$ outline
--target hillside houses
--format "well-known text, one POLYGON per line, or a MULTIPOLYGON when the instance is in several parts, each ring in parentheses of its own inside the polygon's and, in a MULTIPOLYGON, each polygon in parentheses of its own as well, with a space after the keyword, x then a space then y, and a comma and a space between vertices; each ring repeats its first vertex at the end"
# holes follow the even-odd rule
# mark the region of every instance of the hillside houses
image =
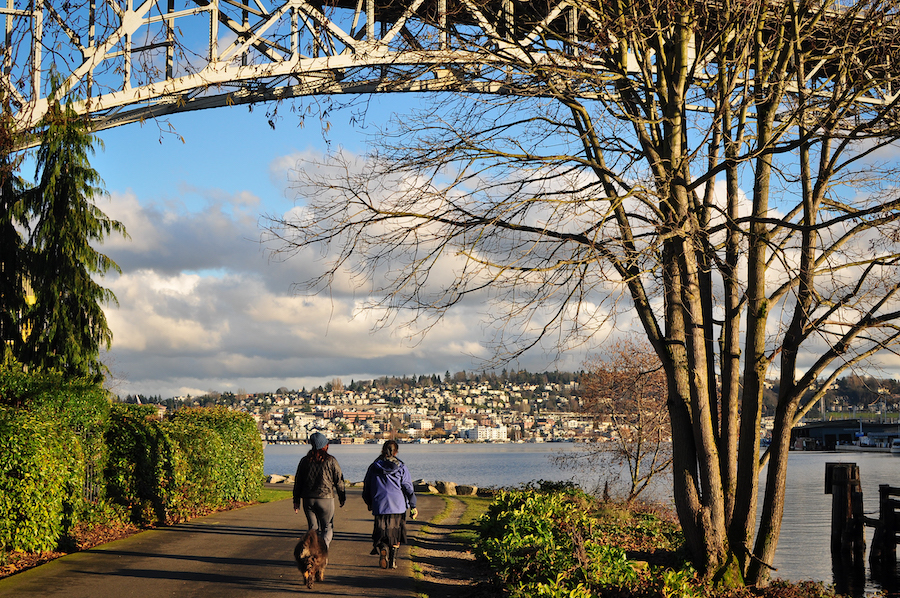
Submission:
MULTIPOLYGON (((182 404, 199 406, 222 405, 252 413, 258 423, 261 435, 269 442, 304 442, 311 431, 322 430, 333 440, 343 442, 366 442, 389 438, 407 439, 411 441, 546 441, 569 440, 600 441, 609 439, 612 433, 609 421, 582 413, 576 374, 559 372, 539 374, 523 372, 477 375, 473 379, 462 372, 452 376, 448 373, 442 378, 436 375, 405 378, 382 378, 374 381, 352 382, 345 387, 339 380, 311 391, 282 388, 273 393, 211 393, 200 397, 181 397, 162 401, 161 397, 128 396, 125 401, 154 403, 172 410, 182 404)), ((900 381, 849 377, 835 382, 808 415, 809 420, 863 418, 895 421, 900 413, 900 381)), ((760 433, 766 438, 771 427, 771 409, 767 401, 760 433)), ((767 400, 777 396, 777 385, 771 383, 766 386, 767 400)))
POLYGON ((560 410, 578 405, 572 397, 578 384, 512 385, 494 388, 487 384, 452 383, 428 386, 381 388, 373 386, 360 390, 349 389, 250 395, 239 405, 257 418, 264 438, 270 442, 303 442, 313 430, 322 430, 333 440, 350 439, 378 440, 389 437, 421 441, 479 441, 502 442, 510 440, 546 441, 572 439, 577 436, 595 436, 592 424, 572 412, 560 410))

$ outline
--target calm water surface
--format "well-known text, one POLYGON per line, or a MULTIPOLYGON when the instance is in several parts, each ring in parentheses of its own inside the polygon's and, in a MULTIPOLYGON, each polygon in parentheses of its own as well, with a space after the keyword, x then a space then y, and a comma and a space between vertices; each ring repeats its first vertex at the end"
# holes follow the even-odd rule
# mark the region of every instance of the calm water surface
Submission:
MULTIPOLYGON (((565 481, 573 478, 572 472, 564 472, 552 462, 551 456, 573 448, 573 444, 564 443, 532 444, 506 444, 466 443, 462 444, 401 444, 398 457, 406 463, 414 479, 453 481, 459 484, 470 484, 483 487, 514 486, 533 480, 565 481)), ((347 481, 362 481, 368 466, 380 453, 380 445, 329 445, 329 452, 337 458, 347 481)), ((310 449, 305 445, 268 445, 265 450, 265 474, 294 474, 299 459, 310 449)))
MULTIPOLYGON (((792 452, 789 457, 785 512, 783 518, 782 530, 774 564, 777 570, 772 575, 793 581, 808 580, 833 582, 830 542, 832 496, 824 493, 825 464, 829 462, 855 463, 859 465, 865 515, 877 519, 879 510, 879 484, 900 486, 900 458, 887 453, 848 453, 792 452)), ((864 590, 867 594, 879 589, 877 583, 867 580, 864 590)), ((870 548, 873 534, 873 528, 866 528, 866 545, 870 548)))
MULTIPOLYGON (((824 493, 825 463, 830 462, 846 462, 859 464, 866 516, 878 517, 878 484, 900 485, 900 458, 884 453, 846 453, 792 452, 789 458, 786 507, 778 550, 775 557, 773 576, 793 581, 814 580, 832 583, 833 575, 830 552, 831 496, 824 493)), ((565 443, 540 444, 402 444, 398 455, 408 466, 414 479, 442 480, 485 487, 515 486, 535 480, 574 481, 588 490, 597 486, 596 476, 563 471, 555 464, 553 457, 563 452, 576 450, 576 445, 565 443)), ((328 450, 338 458, 347 481, 361 481, 369 464, 379 455, 379 445, 334 445, 328 450)), ((265 473, 294 474, 298 460, 309 450, 305 445, 268 445, 265 450, 265 473)), ((656 493, 659 500, 671 500, 668 484, 656 493)), ((877 584, 867 582, 866 593, 877 589, 877 584)), ((867 527, 867 545, 871 546, 872 530, 867 527)))

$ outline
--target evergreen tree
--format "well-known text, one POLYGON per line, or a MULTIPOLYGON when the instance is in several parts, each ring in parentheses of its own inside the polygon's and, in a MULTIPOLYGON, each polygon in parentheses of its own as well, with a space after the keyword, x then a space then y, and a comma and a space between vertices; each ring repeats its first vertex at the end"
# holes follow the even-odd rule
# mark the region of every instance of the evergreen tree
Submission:
POLYGON ((69 105, 63 107, 57 102, 48 112, 43 123, 42 143, 37 153, 37 186, 26 194, 26 205, 35 225, 29 243, 31 262, 29 274, 36 302, 27 312, 27 325, 31 329, 25 342, 23 362, 32 366, 53 368, 72 376, 101 375, 103 368, 99 361, 100 344, 110 345, 113 337, 100 304, 115 300, 113 293, 93 280, 92 275, 102 275, 111 269, 120 272, 118 265, 92 246, 114 232, 127 236, 123 223, 108 218, 93 201, 104 194, 100 177, 88 162, 97 139, 89 133, 84 123, 69 105))
POLYGON ((15 137, 10 109, 4 109, 0 115, 0 341, 4 350, 10 349, 14 355, 18 355, 23 340, 22 335, 21 320, 26 304, 26 293, 23 278, 23 240, 20 231, 26 224, 21 205, 23 186, 21 179, 16 173, 17 160, 14 156, 15 137))

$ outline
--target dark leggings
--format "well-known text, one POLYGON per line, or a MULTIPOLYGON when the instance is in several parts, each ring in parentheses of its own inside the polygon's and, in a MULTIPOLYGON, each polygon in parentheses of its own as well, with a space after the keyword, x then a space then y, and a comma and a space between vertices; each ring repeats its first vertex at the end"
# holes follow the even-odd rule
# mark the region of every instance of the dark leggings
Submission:
POLYGON ((334 534, 333 521, 335 510, 335 505, 334 498, 303 498, 303 507, 308 523, 308 529, 317 529, 327 545, 329 546, 334 534))

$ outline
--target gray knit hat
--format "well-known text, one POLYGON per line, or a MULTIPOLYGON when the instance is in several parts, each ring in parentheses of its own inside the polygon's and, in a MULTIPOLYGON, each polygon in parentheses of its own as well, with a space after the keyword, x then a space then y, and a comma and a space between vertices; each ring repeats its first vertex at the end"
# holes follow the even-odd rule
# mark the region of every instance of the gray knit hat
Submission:
POLYGON ((309 442, 315 450, 320 450, 325 447, 328 443, 326 436, 319 432, 316 432, 309 437, 309 442))

